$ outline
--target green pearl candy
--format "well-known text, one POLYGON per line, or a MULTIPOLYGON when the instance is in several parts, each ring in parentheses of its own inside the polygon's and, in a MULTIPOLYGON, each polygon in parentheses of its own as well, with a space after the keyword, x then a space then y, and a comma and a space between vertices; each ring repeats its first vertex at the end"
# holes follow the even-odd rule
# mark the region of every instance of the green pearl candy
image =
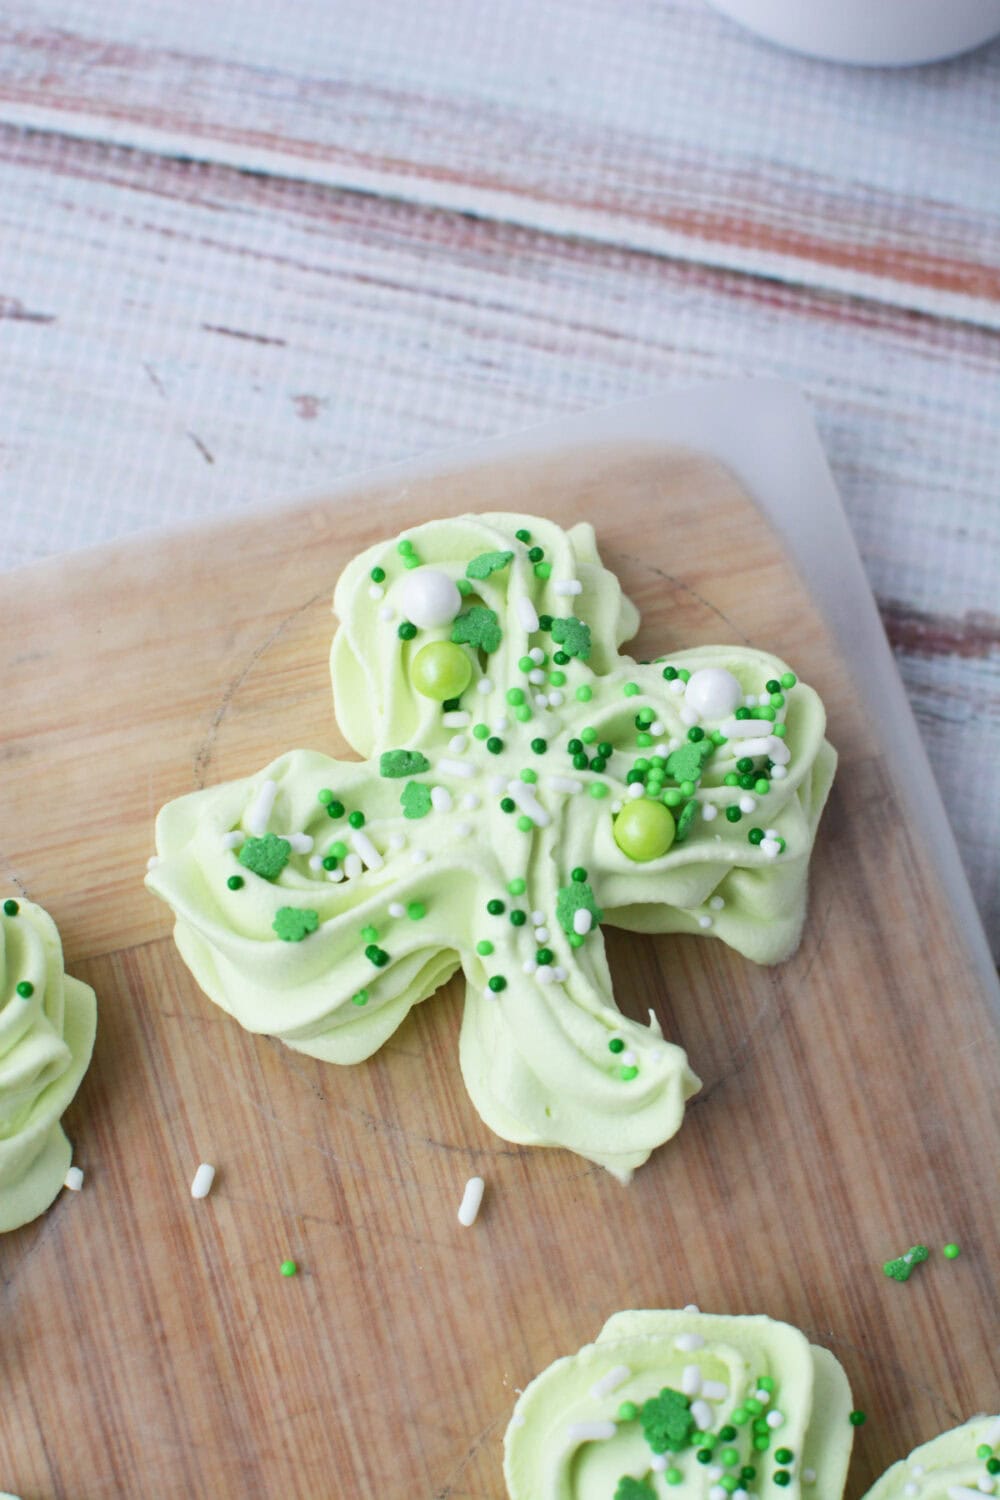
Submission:
POLYGON ((450 642, 432 642, 419 650, 410 666, 410 679, 414 689, 423 696, 438 702, 460 697, 469 685, 472 677, 472 661, 461 647, 450 642))
POLYGON ((283 1262, 280 1267, 280 1272, 282 1276, 287 1278, 294 1277, 297 1273, 298 1268, 295 1261, 290 1259, 283 1262))
POLYGON ((645 800, 627 802, 615 820, 613 831, 616 844, 627 857, 637 862, 647 862, 661 857, 668 852, 674 840, 676 825, 674 818, 662 803, 645 800))
POLYGON ((494 952, 494 944, 488 940, 482 940, 477 943, 476 948, 477 953, 482 956, 488 956, 494 952))
POLYGON ((638 1415, 638 1408, 635 1402, 629 1401, 625 1401, 619 1406, 616 1419, 620 1422, 630 1422, 635 1420, 638 1415))

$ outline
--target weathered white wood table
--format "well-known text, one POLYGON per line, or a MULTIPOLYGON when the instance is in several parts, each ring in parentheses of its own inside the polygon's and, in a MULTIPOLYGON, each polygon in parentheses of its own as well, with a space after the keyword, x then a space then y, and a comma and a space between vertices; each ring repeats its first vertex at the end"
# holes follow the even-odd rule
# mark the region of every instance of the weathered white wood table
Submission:
POLYGON ((307 0, 222 7, 181 0, 148 6, 117 0, 5 0, 0 20, 0 564, 7 567, 126 532, 310 490, 351 469, 675 384, 737 373, 790 377, 810 395, 992 939, 1000 935, 1000 45, 953 63, 905 73, 852 71, 784 55, 752 40, 693 0, 495 0, 486 7, 457 0, 307 0))

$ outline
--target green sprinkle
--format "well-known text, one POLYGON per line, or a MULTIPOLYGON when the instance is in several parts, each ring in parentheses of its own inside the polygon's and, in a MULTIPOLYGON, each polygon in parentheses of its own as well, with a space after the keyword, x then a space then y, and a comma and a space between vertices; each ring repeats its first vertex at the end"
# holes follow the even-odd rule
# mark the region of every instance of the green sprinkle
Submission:
POLYGON ((533 826, 532 820, 527 814, 522 814, 517 819, 517 826, 520 831, 525 832, 530 832, 533 826))
POLYGON ((538 777, 537 772, 527 767, 520 772, 520 779, 527 784, 533 784, 537 783, 538 777))
POLYGON ((547 562, 539 562, 534 565, 534 574, 540 581, 547 581, 551 575, 552 569, 552 565, 547 562))
POLYGON ((783 723, 775 723, 771 731, 774 736, 782 739, 786 737, 787 733, 787 725, 783 723))
POLYGON ((728 821, 732 823, 740 822, 742 815, 740 808, 735 804, 726 808, 725 815, 728 821))
POLYGON ((465 597, 473 592, 473 586, 465 577, 461 577, 455 580, 456 586, 461 596, 465 597))
POLYGON ((280 1274, 284 1277, 288 1278, 293 1277, 297 1274, 298 1268, 297 1263, 293 1260, 289 1259, 282 1262, 280 1269, 280 1274))
POLYGON ((699 726, 695 725, 688 729, 687 737, 690 742, 695 743, 699 743, 705 739, 705 730, 699 726))
POLYGON ((862 1410, 858 1409, 851 1412, 849 1418, 851 1425, 856 1426, 860 1426, 864 1424, 867 1419, 867 1414, 862 1410))
POLYGON ((359 810, 353 810, 348 817, 348 822, 351 827, 356 830, 360 829, 364 826, 365 820, 365 814, 359 810))
POLYGON ((581 947, 585 940, 583 935, 574 932, 567 935, 567 939, 570 946, 575 949, 581 947))
POLYGON ((412 622, 406 621, 402 621, 398 627, 397 632, 398 637, 404 641, 409 641, 414 639, 417 634, 417 628, 412 622))
POLYGON ((528 553, 528 560, 534 564, 542 560, 544 556, 544 549, 537 545, 531 547, 528 553))
POLYGON ((367 989, 361 989, 352 996, 352 1003, 356 1006, 361 1007, 367 1004, 369 997, 369 993, 367 989))
POLYGON ((956 1243, 949 1243, 944 1246, 942 1252, 946 1259, 953 1260, 957 1258, 961 1253, 960 1248, 956 1243))
POLYGON ((11 917, 17 915, 19 908, 18 902, 13 899, 6 899, 3 904, 3 911, 6 916, 11 917))
POLYGON ((906 1282, 916 1265, 926 1261, 930 1255, 927 1247, 922 1245, 915 1245, 904 1255, 884 1263, 883 1272, 889 1278, 901 1283, 906 1282))
POLYGON ((368 943, 375 942, 378 938, 379 934, 377 928, 371 925, 367 925, 361 929, 361 936, 364 941, 368 943))
POLYGON ((577 687, 575 695, 578 701, 585 702, 591 701, 593 695, 592 690, 587 684, 577 687))
POLYGON ((504 990, 507 986, 507 979, 502 975, 494 975, 488 981, 488 987, 493 993, 498 993, 504 990))
POLYGON ((486 747, 489 753, 496 755, 501 753, 504 747, 504 742, 499 736, 490 736, 486 742, 486 747))
POLYGON ((495 916, 502 915, 505 910, 505 903, 501 900, 497 898, 492 898, 486 904, 486 909, 489 914, 495 916))
POLYGON ((780 686, 787 690, 792 688, 796 685, 797 681, 796 675, 790 671, 781 675, 780 680, 780 686))
POLYGON ((625 1043, 621 1038, 613 1037, 608 1044, 608 1049, 614 1054, 618 1054, 625 1050, 625 1043))
POLYGON ((698 1462, 704 1465, 710 1464, 712 1457, 712 1449, 707 1447, 697 1450, 695 1457, 698 1462))
POLYGON ((488 956, 494 952, 494 944, 488 940, 480 940, 476 946, 477 953, 484 957, 488 956))
POLYGON ((522 705, 514 708, 514 717, 518 722, 523 723, 530 721, 532 714, 530 707, 526 705, 522 705))
POLYGON ((678 672, 679 679, 686 684, 690 679, 691 673, 687 669, 681 668, 678 672))
POLYGON ((654 1490, 643 1480, 637 1480, 628 1475, 624 1475, 619 1480, 615 1490, 613 1500, 656 1500, 654 1490))
POLYGON ((767 1376, 762 1376, 756 1383, 757 1387, 770 1393, 774 1392, 775 1386, 775 1381, 773 1377, 767 1376))
POLYGON ((794 1458, 793 1450, 783 1447, 776 1450, 774 1456, 775 1461, 780 1465, 785 1466, 791 1464, 794 1458))
POLYGON ((748 1483, 755 1479, 757 1473, 756 1468, 752 1465, 746 1465, 741 1468, 740 1477, 744 1483, 748 1483))
MULTIPOLYGON (((720 1440, 724 1442, 729 1442, 736 1438, 737 1435, 736 1428, 730 1425, 725 1425, 720 1430, 718 1435, 720 1440)), ((735 1458, 732 1462, 736 1462, 735 1458)))
POLYGON ((554 960, 554 953, 550 948, 542 946, 537 949, 535 955, 535 959, 539 965, 551 965, 554 960))
POLYGON ((523 528, 517 530, 515 533, 515 538, 522 543, 527 544, 531 542, 531 534, 529 530, 523 528))
POLYGON ((976 1450, 976 1455, 977 1459, 984 1461, 993 1456, 993 1448, 988 1444, 980 1444, 976 1450))
POLYGON ((657 1395, 644 1402, 641 1411, 641 1421, 645 1440, 654 1453, 679 1452, 691 1442, 694 1426, 688 1398, 672 1388, 664 1387, 657 1395))
POLYGON ((590 796, 599 800, 605 798, 608 792, 608 788, 605 784, 598 782, 593 782, 590 787, 590 796))
POLYGON ((669 788, 663 795, 663 802, 669 807, 673 808, 679 806, 683 800, 683 794, 679 788, 669 788))
POLYGON ((515 877, 508 882, 507 887, 509 894, 516 896, 524 894, 526 890, 526 883, 524 879, 520 877, 515 877))
POLYGON ((417 921, 422 920, 426 915, 426 905, 418 901, 412 901, 407 904, 407 915, 410 920, 417 921))
POLYGON ((773 1477, 774 1483, 780 1486, 784 1487, 790 1484, 791 1480, 791 1475, 787 1470, 779 1469, 774 1472, 773 1477))
POLYGON ((753 845, 758 845, 764 840, 764 831, 758 827, 750 828, 747 836, 749 842, 753 845))
POLYGON ((370 943, 365 949, 365 955, 373 965, 379 968, 384 967, 390 961, 390 955, 383 949, 379 947, 374 943, 370 943))
POLYGON ((552 626, 552 637, 562 648, 565 655, 585 660, 590 657, 591 645, 591 633, 589 627, 575 616, 553 619, 552 626))
POLYGON ((730 1413, 732 1422, 738 1426, 744 1426, 750 1419, 748 1411, 742 1407, 737 1407, 730 1413))
POLYGON ((993 1475, 1000 1473, 1000 1459, 992 1456, 986 1460, 986 1465, 987 1472, 993 1475))
POLYGON ((521 657, 518 663, 518 667, 521 672, 527 674, 534 670, 535 664, 531 657, 526 655, 521 657))
POLYGON ((23 999, 30 999, 34 992, 34 987, 31 981, 23 980, 17 983, 16 988, 16 992, 19 997, 23 999))
POLYGON ((329 855, 339 859, 345 858, 348 852, 347 845, 341 841, 337 840, 330 846, 329 855))
POLYGON ((386 575, 385 570, 379 566, 374 566, 370 572, 370 577, 372 581, 379 584, 385 581, 386 575))
POLYGON ((663 1473, 667 1483, 673 1487, 681 1483, 683 1476, 681 1471, 675 1467, 670 1467, 663 1473))
POLYGON ((238 860, 246 868, 268 881, 276 880, 288 862, 291 852, 291 846, 289 842, 272 833, 267 833, 262 838, 250 837, 245 840, 238 851, 238 860))
POLYGON ((473 728, 472 732, 474 737, 478 740, 485 740, 489 735, 489 731, 488 726, 484 723, 477 723, 473 728))
POLYGON ((321 805, 328 806, 334 799, 334 794, 332 790, 328 788, 321 788, 317 794, 317 800, 321 805))
POLYGON ((431 811, 432 804, 431 791, 429 787, 422 783, 411 781, 404 788, 400 798, 400 802, 405 818, 415 820, 422 818, 431 811))
POLYGON ((739 1482, 735 1476, 730 1475, 726 1475, 721 1478, 719 1482, 721 1486, 727 1493, 732 1494, 739 1486, 739 1482))
POLYGON ((720 1455, 720 1462, 727 1467, 731 1467, 737 1464, 740 1456, 738 1450, 730 1447, 723 1449, 720 1455))
POLYGON ((639 1414, 639 1409, 635 1402, 629 1401, 623 1401, 618 1409, 616 1420, 620 1422, 630 1422, 635 1420, 639 1414))
POLYGON ((241 889, 245 884, 243 876, 234 874, 227 878, 227 887, 231 890, 235 891, 241 889))
POLYGON ((510 921, 515 927, 519 927, 525 925, 527 918, 526 913, 520 909, 513 909, 510 913, 510 921))
POLYGON ((623 1081, 632 1081, 638 1074, 638 1067, 633 1065, 628 1066, 622 1066, 619 1071, 623 1081))
POLYGON ((342 801, 335 799, 326 805, 326 811, 328 816, 332 819, 336 819, 342 817, 345 812, 345 807, 342 801))
POLYGON ((513 560, 514 553, 510 551, 494 551, 481 554, 471 560, 466 567, 465 574, 468 579, 481 580, 488 578, 491 574, 504 568, 513 560))
POLYGON ((459 615, 454 621, 450 640, 457 644, 467 644, 486 653, 494 652, 499 648, 502 638, 502 632, 495 611, 476 604, 459 615))
POLYGON ((379 770, 380 775, 385 778, 396 778, 415 775, 428 770, 431 762, 421 752, 404 749, 395 749, 383 752, 380 757, 379 770))
POLYGON ((506 701, 511 705, 520 705, 524 703, 525 699, 525 695, 523 690, 519 688, 512 688, 507 691, 506 696, 506 701))
POLYGON ((756 1435, 753 1439, 753 1446, 756 1451, 761 1452, 765 1452, 769 1448, 770 1440, 766 1434, 756 1435))
POLYGON ((319 922, 318 913, 314 910, 286 906, 278 909, 274 917, 272 925, 274 931, 281 940, 288 942, 298 942, 317 929, 319 922))
POLYGON ((540 738, 536 738, 531 741, 531 748, 534 753, 538 754, 542 754, 546 753, 548 747, 546 739, 540 738))
POLYGON ((549 682, 551 686, 558 688, 564 686, 567 680, 566 675, 563 671, 556 669, 549 674, 549 682))
POLYGON ((755 1416, 759 1415, 763 1409, 762 1403, 757 1399, 753 1397, 746 1397, 742 1403, 747 1412, 755 1416))

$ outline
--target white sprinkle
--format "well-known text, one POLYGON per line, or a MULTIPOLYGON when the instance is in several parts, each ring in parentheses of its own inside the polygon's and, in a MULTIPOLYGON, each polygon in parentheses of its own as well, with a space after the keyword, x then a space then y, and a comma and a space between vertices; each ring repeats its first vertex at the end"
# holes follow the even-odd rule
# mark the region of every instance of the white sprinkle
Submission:
POLYGON ((617 815, 622 809, 623 803, 617 799, 611 803, 610 808, 612 815, 617 815))
POLYGON ((782 1413, 776 1409, 767 1414, 766 1421, 768 1426, 773 1429, 780 1428, 784 1423, 784 1417, 782 1413))
MULTIPOLYGON (((466 779, 472 779, 476 773, 476 768, 472 763, 448 758, 441 758, 438 763, 437 768, 440 773, 466 779)), ((432 801, 433 799, 433 791, 440 790, 435 787, 432 791, 432 801)))
POLYGON ((643 783, 639 782, 634 782, 628 787, 627 796, 632 800, 638 800, 642 798, 646 795, 646 789, 643 783))
POLYGON ((681 1382, 681 1392, 688 1397, 694 1397, 700 1395, 702 1380, 701 1366, 694 1364, 690 1364, 683 1367, 681 1382))
POLYGON ((665 727, 660 720, 655 720, 650 724, 648 732, 655 737, 661 736, 665 731, 665 727))
POLYGON ((552 586, 555 594, 561 596, 572 596, 582 593, 582 583, 578 580, 571 579, 567 580, 558 580, 554 582, 552 586))
POLYGON ((542 666, 545 660, 545 653, 543 649, 539 647, 534 647, 527 653, 536 666, 542 666))
MULTIPOLYGON (((431 802, 435 810, 442 813, 447 813, 452 809, 453 801, 451 794, 445 787, 435 786, 431 790, 431 802)), ((438 763, 443 765, 448 763, 438 763)))
POLYGON ((376 601, 380 600, 384 598, 384 589, 378 584, 373 582, 369 585, 368 592, 369 598, 376 601))
POLYGON ((406 836, 400 832, 393 832, 389 837, 389 844, 390 848, 397 852, 403 850, 406 846, 406 836))
POLYGON ((670 748, 676 748, 676 745, 672 746, 670 744, 661 742, 653 746, 652 754, 664 756, 669 753, 670 748))
POLYGON ((683 1352, 693 1352, 704 1347, 705 1341, 703 1336, 694 1332, 685 1332, 676 1336, 674 1340, 674 1347, 683 1352))
POLYGON ((549 936, 548 927, 541 925, 534 929, 534 936, 537 942, 541 945, 547 943, 549 936))
POLYGON ((769 740, 767 736, 759 738, 754 738, 746 740, 740 747, 741 754, 747 756, 758 756, 768 754, 768 748, 769 740))
POLYGON ((713 920, 708 914, 699 916, 698 921, 699 929, 707 930, 713 927, 713 920))
POLYGON ((460 730, 465 728, 471 723, 471 714, 463 710, 450 710, 442 715, 442 723, 445 728, 460 730))
POLYGON ((519 1412, 515 1412, 510 1419, 510 1426, 517 1428, 525 1425, 526 1419, 523 1413, 519 1412))
POLYGON ((467 1181, 458 1211, 458 1222, 464 1227, 470 1227, 475 1221, 482 1202, 485 1185, 483 1177, 474 1176, 467 1181))
POLYGON ((689 706, 685 704, 680 710, 680 717, 683 723, 689 726, 692 726, 698 723, 699 715, 689 706))
POLYGON ((770 858, 775 858, 780 852, 780 846, 776 840, 765 837, 758 846, 761 852, 770 858))
POLYGON ((532 685, 539 686, 543 685, 546 681, 546 674, 541 668, 534 668, 528 674, 528 680, 532 685))
POLYGON ((378 612, 378 618, 384 622, 390 622, 394 617, 395 612, 392 606, 386 603, 381 606, 378 612))
POLYGON ((742 813, 751 813, 757 808, 757 802, 755 798, 749 795, 744 795, 739 800, 739 807, 742 813))
POLYGON ((612 1421, 587 1421, 570 1424, 566 1430, 566 1438, 569 1443, 578 1443, 607 1440, 615 1436, 617 1429, 616 1423, 612 1421))
POLYGON ((725 905, 725 899, 718 895, 711 897, 708 904, 711 909, 716 911, 724 909, 725 905))
POLYGON ((216 1171, 215 1166, 209 1163, 203 1162, 198 1166, 190 1190, 192 1199, 202 1199, 207 1197, 213 1185, 216 1171))
POLYGON ((575 911, 573 919, 573 927, 576 934, 585 936, 591 929, 593 922, 593 913, 587 908, 580 908, 575 911))
MULTIPOLYGON (((716 1482, 722 1478, 724 1471, 723 1467, 718 1464, 712 1464, 707 1467, 706 1472, 706 1476, 708 1479, 716 1482)), ((724 1495, 727 1492, 723 1491, 724 1495)))
POLYGON ((350 836, 350 842, 352 847, 362 860, 367 868, 376 871, 382 868, 384 863, 383 858, 365 831, 359 829, 352 832, 350 836))
POLYGON ((473 828, 472 824, 466 821, 459 821, 454 826, 454 832, 457 838, 467 838, 473 832, 473 828))
POLYGON ((481 804, 481 800, 477 793, 472 792, 468 792, 462 796, 462 806, 467 810, 474 811, 480 808, 481 804))
MULTIPOLYGON (((915 1464, 911 1466, 911 1474, 915 1477, 922 1477, 925 1472, 924 1466, 920 1464, 915 1464)), ((1000 1422, 994 1430, 1000 1431, 1000 1422)))
POLYGON ((771 1393, 760 1388, 754 1392, 754 1397, 764 1405, 769 1404, 771 1399, 771 1393))
POLYGON ((450 739, 448 747, 450 752, 459 755, 463 754, 468 748, 468 736, 459 733, 450 739))
POLYGON ((489 695, 493 690, 493 685, 492 681, 488 676, 484 676, 478 681, 476 689, 478 693, 484 696, 489 695))
POLYGON ((713 1402, 720 1402, 728 1399, 730 1392, 729 1386, 722 1382, 714 1380, 706 1380, 702 1387, 702 1394, 706 1400, 713 1402))
POLYGON ((529 634, 535 632, 539 629, 539 619, 533 604, 526 596, 522 595, 515 600, 515 607, 519 623, 524 631, 529 634))
MULTIPOLYGON (((729 1500, 728 1493, 720 1484, 712 1484, 709 1490, 709 1500, 729 1500)), ((722 1474, 711 1476, 715 1478, 720 1478, 722 1474)), ((706 1472, 711 1474, 711 1469, 706 1472)), ((710 1466, 713 1468, 718 1466, 710 1466)))
POLYGON ((533 910, 531 914, 531 918, 533 926, 540 926, 544 924, 545 920, 545 913, 539 910, 533 910))
POLYGON ((619 1365, 614 1367, 609 1371, 591 1387, 590 1392, 591 1397, 596 1400, 602 1400, 609 1396, 630 1378, 632 1371, 627 1365, 619 1365))
POLYGON ((743 697, 743 702, 742 706, 749 708, 756 707, 757 699, 755 694, 748 694, 743 697))
POLYGON ((744 1487, 738 1487, 733 1493, 732 1500, 749 1500, 749 1493, 744 1487))
POLYGON ((668 686, 672 692, 679 695, 683 695, 686 691, 686 683, 680 677, 670 680, 668 686))
POLYGON ((769 827, 764 829, 766 838, 778 839, 780 836, 780 832, 775 828, 769 827))
POLYGON ((547 827, 551 821, 551 817, 537 801, 532 786, 519 780, 509 782, 508 788, 509 793, 522 812, 526 814, 537 827, 542 828, 547 827))
POLYGON ((630 1049, 628 1049, 620 1055, 620 1061, 623 1066, 634 1066, 637 1062, 637 1058, 635 1053, 630 1049))
POLYGON ((500 796, 505 792, 507 784, 507 778, 500 774, 496 774, 491 777, 488 784, 490 792, 494 795, 500 796))
POLYGON ((573 778, 553 775, 544 777, 542 785, 547 789, 567 795, 575 795, 583 790, 583 783, 573 778))
POLYGON ((703 820, 710 822, 715 820, 718 815, 718 808, 714 803, 706 802, 702 804, 701 813, 703 820))
POLYGON ((986 1474, 980 1477, 977 1482, 977 1486, 980 1492, 984 1494, 993 1494, 996 1487, 996 1482, 990 1475, 986 1474))
POLYGON ((157 867, 162 862, 161 857, 154 855, 147 860, 147 869, 151 870, 157 867))
POLYGON ((339 883, 343 881, 345 877, 345 871, 339 867, 326 873, 326 879, 332 883, 339 883))
POLYGON ((561 691, 556 690, 549 694, 549 705, 552 707, 558 707, 562 705, 565 697, 561 691))
POLYGON ((559 983, 564 983, 567 978, 567 972, 561 965, 557 965, 552 968, 552 972, 554 980, 559 983))
POLYGON ((692 1303, 687 1305, 683 1309, 683 1311, 688 1314, 700 1314, 700 1307, 696 1304, 692 1303))
POLYGON ((810 1467, 802 1469, 802 1482, 808 1485, 816 1484, 816 1470, 810 1467))
POLYGON ((791 759, 791 753, 784 739, 772 735, 767 741, 768 749, 767 754, 776 764, 787 765, 791 759))
POLYGON ((317 872, 323 868, 323 864, 322 857, 317 854, 313 854, 308 861, 310 869, 317 872))
POLYGON ((494 732, 499 735, 505 734, 509 727, 509 719, 502 715, 494 721, 494 732))
POLYGON ((544 985, 550 985, 555 982, 555 978, 551 966, 545 965, 543 966, 538 966, 537 973, 538 982, 544 985))
POLYGON ((770 777, 771 780, 782 780, 786 778, 787 774, 787 770, 786 766, 780 764, 776 764, 771 768, 770 777))
POLYGON ((343 867, 343 873, 347 878, 354 879, 359 878, 363 871, 362 859, 358 853, 349 853, 344 860, 343 867))
POLYGON ((84 1181, 84 1174, 81 1168, 77 1166, 71 1166, 67 1171, 64 1181, 64 1186, 69 1190, 76 1193, 82 1189, 84 1181))
POLYGON ((762 729, 762 724, 760 720, 731 718, 724 721, 720 727, 727 739, 752 739, 761 735, 762 729))
POLYGON ((538 968, 537 961, 530 959, 524 962, 522 966, 523 973, 530 975, 535 973, 538 968))
POLYGON ((245 841, 246 835, 242 830, 235 830, 224 835, 222 841, 223 848, 228 849, 238 848, 245 841))
POLYGON ((389 915, 397 919, 404 917, 406 913, 406 909, 402 903, 398 902, 390 902, 388 908, 389 915))
POLYGON ((653 1454, 650 1459, 650 1467, 653 1472, 661 1473, 665 1471, 668 1466, 668 1460, 665 1454, 653 1454))
POLYGON ((288 842, 294 852, 307 854, 311 852, 314 846, 314 838, 306 833, 286 833, 279 836, 288 842))
POLYGON ((277 783, 271 779, 266 779, 261 786, 255 799, 247 813, 244 820, 247 829, 252 836, 261 837, 265 833, 278 791, 277 783))
POLYGON ((548 698, 545 694, 539 693, 534 695, 533 701, 536 707, 540 709, 547 709, 549 702, 548 698))
POLYGON ((701 1431, 707 1431, 713 1424, 714 1418, 711 1409, 705 1401, 699 1399, 692 1402, 690 1410, 696 1425, 701 1431))

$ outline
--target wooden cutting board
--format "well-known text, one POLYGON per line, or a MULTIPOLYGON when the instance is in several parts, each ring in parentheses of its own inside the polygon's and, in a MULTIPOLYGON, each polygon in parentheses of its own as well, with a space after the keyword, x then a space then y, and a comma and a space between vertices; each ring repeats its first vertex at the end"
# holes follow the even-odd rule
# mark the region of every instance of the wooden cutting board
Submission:
POLYGON ((704 459, 672 450, 600 448, 362 491, 189 534, 112 548, 3 579, 0 618, 5 698, 0 809, 5 877, 57 917, 70 970, 96 987, 101 1012, 94 1063, 66 1120, 87 1185, 0 1246, 0 1482, 28 1500, 118 1497, 501 1500, 501 1437, 518 1388, 552 1359, 589 1341, 617 1308, 682 1305, 785 1317, 837 1352, 870 1419, 857 1435, 850 1496, 913 1444, 979 1409, 1000 1410, 997 1022, 937 882, 932 852, 896 800, 891 725, 868 721, 837 652, 772 534, 728 475, 704 459), (246 1033, 202 996, 174 951, 168 913, 141 885, 158 807, 186 790, 256 770, 287 747, 342 751, 326 676, 332 583, 352 554, 376 539, 431 516, 494 507, 595 522, 603 556, 643 611, 638 656, 709 642, 745 641, 785 655, 824 696, 842 765, 814 854, 810 918, 799 954, 777 969, 757 969, 713 939, 609 937, 619 1003, 639 1018, 651 1004, 705 1081, 680 1134, 624 1187, 568 1153, 508 1146, 481 1125, 464 1092, 457 1061, 460 982, 420 1006, 372 1062, 341 1070, 246 1033), (881 1263, 922 1240, 935 1252, 904 1286, 883 1277, 881 1263), (487 1201, 472 1231, 455 1222, 463 1185, 475 1172, 487 1179, 487 1201), (200 1159, 219 1167, 212 1197, 193 1203, 188 1186, 200 1159), (949 1239, 964 1249, 955 1263, 939 1254, 949 1239), (278 1274, 289 1255, 301 1266, 294 1280, 278 1274))

